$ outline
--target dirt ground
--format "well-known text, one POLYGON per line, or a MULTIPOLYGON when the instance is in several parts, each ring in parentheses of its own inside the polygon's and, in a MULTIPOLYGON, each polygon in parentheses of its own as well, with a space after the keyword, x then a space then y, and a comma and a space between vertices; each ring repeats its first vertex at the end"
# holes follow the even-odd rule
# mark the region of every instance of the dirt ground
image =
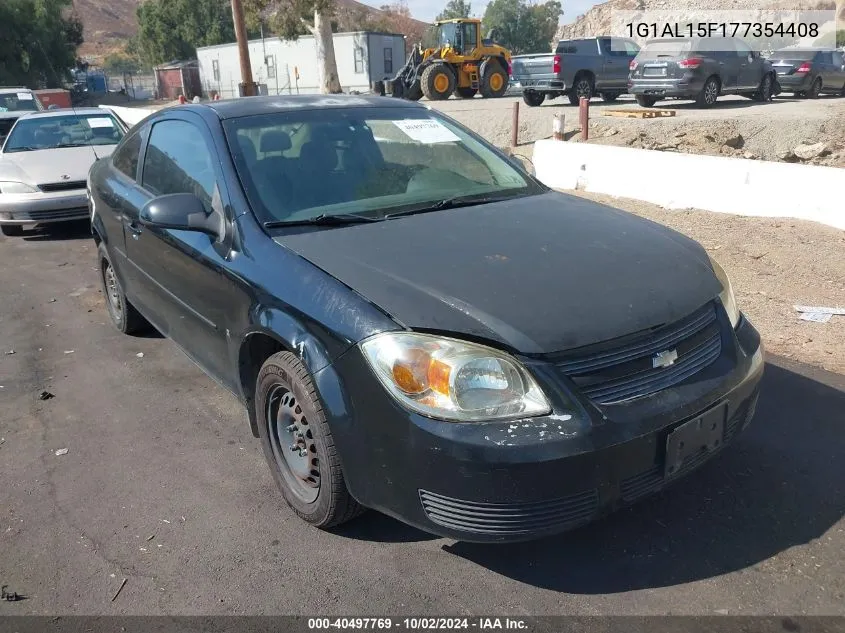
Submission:
MULTIPOLYGON (((829 147, 823 155, 808 161, 813 164, 845 167, 845 97, 824 96, 816 100, 797 99, 785 94, 768 103, 760 104, 741 97, 722 97, 714 108, 702 109, 689 102, 669 101, 659 103, 658 108, 674 110, 676 116, 656 119, 620 118, 606 114, 620 110, 642 110, 630 97, 624 96, 613 106, 595 98, 590 107, 590 142, 671 151, 756 158, 767 160, 781 160, 798 146, 824 143, 829 147), (724 145, 728 139, 735 139, 734 147, 724 145)), ((513 103, 519 103, 519 145, 525 147, 537 140, 551 137, 555 114, 563 114, 567 139, 576 142, 580 130, 577 107, 570 106, 566 99, 557 99, 534 108, 526 106, 518 96, 493 100, 474 99, 470 101, 453 99, 429 104, 474 130, 498 146, 510 145, 513 103)))
POLYGON ((700 242, 724 268, 732 280, 738 305, 760 331, 767 351, 782 356, 845 375, 845 316, 833 316, 827 324, 801 321, 794 305, 845 307, 845 232, 812 222, 788 219, 747 217, 694 210, 670 211, 649 203, 584 192, 568 192, 617 207, 673 228, 700 242))

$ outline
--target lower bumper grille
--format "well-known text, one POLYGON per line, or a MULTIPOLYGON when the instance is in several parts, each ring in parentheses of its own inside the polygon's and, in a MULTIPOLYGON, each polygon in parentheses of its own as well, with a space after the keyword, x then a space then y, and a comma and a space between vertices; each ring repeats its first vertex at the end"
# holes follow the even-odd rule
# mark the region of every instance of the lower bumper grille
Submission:
POLYGON ((73 181, 54 183, 48 183, 39 185, 39 189, 43 192, 47 193, 64 192, 81 190, 85 190, 87 186, 86 181, 73 181))
POLYGON ((78 208, 55 210, 36 211, 26 212, 16 212, 9 214, 10 221, 31 222, 45 222, 62 220, 83 219, 88 217, 90 210, 86 207, 76 207, 78 208))
POLYGON ((548 501, 529 503, 492 504, 467 501, 419 490, 420 499, 426 514, 433 523, 458 531, 495 536, 512 536, 567 529, 589 521, 595 516, 598 506, 598 494, 596 489, 548 501))

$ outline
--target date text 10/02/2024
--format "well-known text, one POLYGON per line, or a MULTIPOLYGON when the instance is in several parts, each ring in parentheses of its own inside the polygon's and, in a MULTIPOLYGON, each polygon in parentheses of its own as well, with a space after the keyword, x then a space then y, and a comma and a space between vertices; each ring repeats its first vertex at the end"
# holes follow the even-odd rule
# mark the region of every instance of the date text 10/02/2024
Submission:
POLYGON ((367 618, 356 617, 352 618, 308 618, 308 630, 326 630, 337 629, 360 630, 385 630, 398 629, 414 631, 429 630, 528 630, 528 623, 522 619, 494 617, 462 618, 417 617, 397 618, 367 618))
POLYGON ((728 22, 684 23, 630 22, 625 25, 627 37, 654 38, 732 37, 749 38, 793 38, 818 37, 820 30, 818 23, 808 22, 790 23, 728 22))

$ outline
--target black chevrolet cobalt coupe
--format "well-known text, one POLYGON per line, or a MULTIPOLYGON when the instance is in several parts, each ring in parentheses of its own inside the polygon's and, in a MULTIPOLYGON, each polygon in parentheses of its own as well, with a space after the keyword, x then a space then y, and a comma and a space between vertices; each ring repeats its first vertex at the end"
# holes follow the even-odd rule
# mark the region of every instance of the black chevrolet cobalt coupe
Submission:
POLYGON ((466 541, 515 541, 565 531, 664 487, 703 463, 736 437, 753 416, 763 365, 760 337, 736 306, 730 281, 699 244, 674 231, 609 207, 550 191, 512 160, 449 118, 418 104, 385 98, 301 96, 242 99, 164 109, 135 126, 108 159, 97 161, 88 178, 92 223, 108 310, 117 328, 128 334, 151 324, 243 402, 281 493, 300 518, 322 528, 339 525, 371 507, 427 531, 466 541))

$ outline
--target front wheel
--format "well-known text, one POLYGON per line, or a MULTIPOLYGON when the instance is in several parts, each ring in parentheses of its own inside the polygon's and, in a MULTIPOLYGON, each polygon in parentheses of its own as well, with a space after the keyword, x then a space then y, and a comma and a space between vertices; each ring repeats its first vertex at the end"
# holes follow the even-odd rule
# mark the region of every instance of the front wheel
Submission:
POLYGON ((524 91, 522 97, 523 95, 523 101, 530 107, 538 107, 544 102, 546 98, 546 94, 533 91, 524 91))
POLYGON ((428 66, 423 72, 421 78, 421 86, 423 94, 430 100, 445 100, 449 98, 455 90, 456 80, 455 75, 449 67, 441 63, 428 66))
POLYGON ((23 235, 23 226, 19 225, 10 225, 4 224, 0 226, 0 231, 4 236, 11 237, 17 237, 23 235))
POLYGON ((645 95, 636 95, 635 98, 637 103, 642 107, 649 108, 654 106, 657 100, 654 97, 645 95))
POLYGON ((259 372, 255 395, 255 412, 264 454, 277 485, 287 503, 299 517, 315 527, 327 528, 342 524, 359 515, 363 510, 348 491, 333 438, 311 377, 302 362, 291 352, 279 352, 267 359, 259 372))
POLYGON ((751 98, 756 101, 761 102, 766 102, 771 101, 773 97, 774 88, 771 75, 766 74, 762 80, 758 91, 753 94, 751 98))

